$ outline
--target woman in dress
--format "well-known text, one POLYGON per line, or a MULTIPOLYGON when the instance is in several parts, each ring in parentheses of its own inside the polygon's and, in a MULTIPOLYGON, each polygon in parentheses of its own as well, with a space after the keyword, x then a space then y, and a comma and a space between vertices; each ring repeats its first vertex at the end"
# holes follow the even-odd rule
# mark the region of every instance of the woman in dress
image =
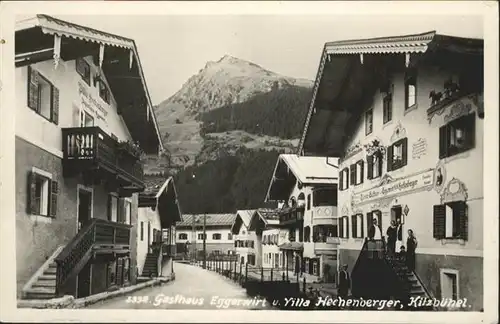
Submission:
POLYGON ((386 232, 387 236, 387 248, 389 256, 392 257, 395 255, 396 251, 397 230, 395 220, 392 220, 391 223, 386 232))
POLYGON ((414 271, 415 269, 415 263, 416 253, 415 253, 418 243, 412 229, 408 229, 408 235, 406 247, 406 260, 407 266, 410 271, 414 271))

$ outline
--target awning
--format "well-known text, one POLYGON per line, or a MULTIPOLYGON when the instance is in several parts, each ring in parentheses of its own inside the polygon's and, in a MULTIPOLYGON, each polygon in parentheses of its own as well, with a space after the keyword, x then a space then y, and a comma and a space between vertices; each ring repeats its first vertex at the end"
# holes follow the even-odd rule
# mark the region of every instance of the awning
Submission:
POLYGON ((290 243, 285 243, 279 246, 279 248, 283 250, 287 250, 302 251, 303 249, 303 243, 299 242, 288 242, 290 243))

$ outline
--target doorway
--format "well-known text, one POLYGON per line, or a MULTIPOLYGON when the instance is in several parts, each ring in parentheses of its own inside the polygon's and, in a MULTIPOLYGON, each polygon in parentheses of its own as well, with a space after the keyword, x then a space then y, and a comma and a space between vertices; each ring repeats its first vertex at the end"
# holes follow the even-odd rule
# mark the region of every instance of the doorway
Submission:
POLYGON ((92 192, 83 188, 79 188, 78 191, 78 232, 92 217, 92 192))
POLYGON ((77 298, 81 298, 89 296, 91 292, 91 262, 89 261, 82 269, 78 274, 77 279, 77 298))
POLYGON ((393 219, 396 223, 397 229, 397 234, 396 238, 400 243, 396 243, 396 252, 398 252, 400 248, 401 245, 405 245, 404 242, 405 242, 404 219, 402 212, 402 207, 398 205, 399 206, 393 206, 391 209, 391 222, 393 219))

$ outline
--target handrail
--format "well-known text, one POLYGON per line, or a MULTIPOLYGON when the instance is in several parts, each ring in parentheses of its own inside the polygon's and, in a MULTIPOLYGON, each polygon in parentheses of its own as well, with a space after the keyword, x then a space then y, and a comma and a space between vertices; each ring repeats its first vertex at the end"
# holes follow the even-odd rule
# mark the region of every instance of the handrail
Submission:
POLYGON ((86 224, 83 227, 77 234, 65 247, 61 252, 56 258, 55 261, 57 262, 61 262, 69 256, 72 252, 74 248, 79 242, 89 231, 93 230, 94 227, 98 220, 98 219, 93 218, 95 219, 92 219, 86 224))

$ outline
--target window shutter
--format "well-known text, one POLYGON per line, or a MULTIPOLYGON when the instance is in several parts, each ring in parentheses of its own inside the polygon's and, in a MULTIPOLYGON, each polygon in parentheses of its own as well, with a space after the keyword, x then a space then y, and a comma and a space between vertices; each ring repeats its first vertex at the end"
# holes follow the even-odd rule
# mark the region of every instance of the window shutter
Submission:
POLYGON ((475 113, 472 113, 466 117, 466 128, 469 133, 468 136, 467 141, 469 142, 470 148, 476 147, 475 146, 475 113))
POLYGON ((29 172, 28 174, 27 199, 27 213, 30 214, 37 214, 35 197, 36 195, 36 174, 33 172, 29 172))
POLYGON ((37 71, 31 68, 31 66, 28 66, 28 107, 36 111, 38 111, 38 94, 39 76, 37 71))
POLYGON ((364 179, 364 161, 362 160, 359 162, 360 166, 360 184, 363 183, 364 179))
POLYGON ((382 215, 381 211, 377 211, 376 213, 378 221, 378 224, 381 230, 383 228, 382 219, 382 215))
POLYGON ((352 229, 352 236, 353 238, 357 238, 357 218, 356 220, 357 216, 356 215, 352 215, 351 217, 352 229))
POLYGON ((59 91, 57 87, 52 86, 52 105, 51 116, 51 120, 54 124, 58 125, 59 107, 59 91))
POLYGON ((446 157, 447 156, 447 152, 448 138, 447 140, 448 133, 448 129, 447 125, 440 127, 439 132, 439 158, 441 159, 446 157))
POLYGON ((378 164, 377 166, 379 173, 378 171, 378 176, 381 176, 382 175, 383 165, 383 161, 382 156, 383 158, 382 154, 379 153, 378 155, 378 159, 377 160, 378 164))
POLYGON ((459 224, 460 230, 460 238, 467 241, 468 239, 468 223, 467 204, 464 202, 460 202, 458 205, 458 214, 460 221, 460 226, 459 224))
POLYGON ((112 213, 112 200, 111 195, 108 194, 107 209, 107 217, 108 221, 111 221, 112 219, 111 215, 112 213))
MULTIPOLYGON (((343 224, 344 226, 344 219, 343 221, 344 217, 340 218, 339 227, 339 237, 342 238, 344 237, 343 224)), ((314 230, 313 228, 313 232, 314 234, 314 230)))
POLYGON ((443 239, 445 236, 446 227, 445 226, 446 215, 446 210, 444 205, 434 205, 433 208, 433 237, 436 239, 443 239))
MULTIPOLYGON (((343 182, 344 176, 344 171, 343 169, 340 173, 339 178, 340 183, 339 188, 341 191, 345 189, 344 186, 344 180, 343 182)), ((310 197, 308 194, 307 201, 307 210, 311 209, 310 208, 310 197)))
POLYGON ((364 215, 360 214, 359 220, 361 224, 361 237, 363 238, 365 236, 364 231, 364 223, 363 218, 362 216, 364 215))
POLYGON ((373 160, 373 155, 369 155, 368 157, 367 155, 367 179, 372 179, 373 177, 373 164, 374 158, 373 160))
POLYGON ((57 209, 58 203, 57 205, 58 199, 58 191, 59 193, 58 182, 53 180, 50 183, 50 189, 51 193, 50 194, 50 216, 55 217, 57 214, 57 209))
POLYGON ((350 181, 351 185, 355 185, 356 183, 356 164, 354 164, 350 166, 350 181))
POLYGON ((349 219, 350 218, 346 217, 346 229, 347 227, 346 234, 346 238, 349 238, 349 219))
POLYGON ((373 212, 368 212, 366 215, 367 224, 367 228, 370 229, 373 224, 373 212))
POLYGON ((392 146, 388 146, 387 151, 387 172, 390 172, 392 169, 393 150, 393 146, 391 145, 392 146))
POLYGON ((404 138, 402 141, 402 166, 408 165, 407 164, 408 146, 408 138, 404 138))

